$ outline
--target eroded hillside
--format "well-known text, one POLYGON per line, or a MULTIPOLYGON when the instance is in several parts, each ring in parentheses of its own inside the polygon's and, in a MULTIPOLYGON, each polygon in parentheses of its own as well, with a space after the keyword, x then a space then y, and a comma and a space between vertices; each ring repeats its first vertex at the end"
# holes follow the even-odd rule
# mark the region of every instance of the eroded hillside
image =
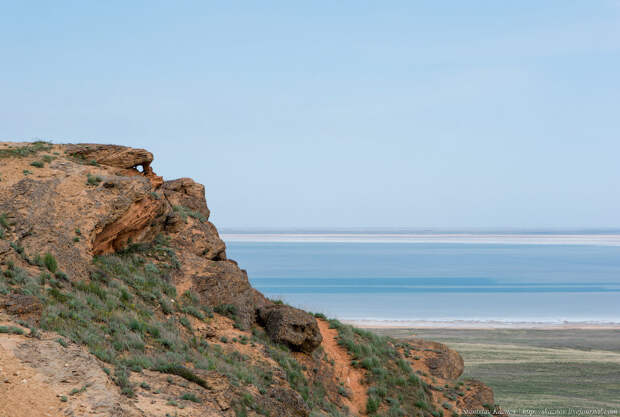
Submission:
POLYGON ((246 272, 226 256, 226 247, 210 220, 203 186, 187 178, 165 181, 150 168, 153 157, 148 151, 118 146, 85 144, 63 145, 36 143, 0 143, 0 416, 305 416, 345 416, 349 415, 422 416, 458 415, 473 408, 485 413, 494 407, 492 390, 477 381, 458 381, 464 366, 457 353, 432 342, 391 340, 268 299, 250 286, 246 272))

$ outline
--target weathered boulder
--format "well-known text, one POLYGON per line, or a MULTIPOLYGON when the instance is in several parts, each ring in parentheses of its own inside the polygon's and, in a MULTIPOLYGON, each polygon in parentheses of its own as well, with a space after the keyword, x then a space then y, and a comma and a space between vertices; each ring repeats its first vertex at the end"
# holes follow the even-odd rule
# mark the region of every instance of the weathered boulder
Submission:
POLYGON ((153 159, 153 154, 143 149, 134 148, 116 145, 92 144, 72 144, 66 146, 66 153, 75 157, 89 161, 93 160, 100 164, 110 166, 127 169, 142 166, 145 171, 149 169, 153 159))
MULTIPOLYGON (((479 381, 469 379, 465 381, 469 389, 465 391, 465 395, 462 399, 463 409, 470 410, 483 410, 487 407, 494 407, 494 394, 492 388, 479 381)), ((501 410, 497 410, 491 414, 497 415, 507 415, 501 410)))
POLYGON ((287 305, 279 304, 273 304, 258 309, 258 319, 264 326, 266 331, 270 338, 276 342, 286 344, 294 350, 310 353, 320 345, 322 341, 322 337, 315 318, 311 315, 301 310, 287 305))
POLYGON ((202 214, 207 221, 210 215, 205 196, 205 187, 189 178, 182 178, 174 180, 165 181, 162 188, 169 202, 174 206, 182 206, 201 214, 202 214))
POLYGON ((235 319, 244 327, 250 326, 256 319, 254 300, 255 296, 254 290, 249 283, 246 272, 238 268, 236 262, 228 260, 222 261, 211 261, 202 259, 198 262, 191 262, 197 259, 186 254, 182 258, 182 268, 183 276, 188 277, 191 283, 191 289, 199 295, 203 303, 215 307, 222 305, 235 305, 235 319), (196 269, 192 269, 192 265, 196 265, 196 269))
POLYGON ((134 174, 142 174, 150 180, 154 187, 162 186, 163 178, 155 174, 150 166, 153 160, 153 154, 143 149, 114 145, 92 144, 72 144, 66 146, 66 153, 78 159, 86 161, 93 161, 99 164, 133 171, 134 174), (138 171, 139 167, 143 171, 138 171))
POLYGON ((16 294, 9 294, 4 301, 0 301, 0 305, 4 307, 9 314, 15 315, 24 318, 29 317, 37 319, 40 317, 43 306, 40 300, 36 297, 28 295, 16 294))
POLYGON ((441 343, 419 339, 408 339, 407 342, 412 345, 424 350, 425 356, 424 362, 430 374, 436 377, 451 379, 456 379, 463 373, 464 367, 464 362, 460 354, 441 343))
POLYGON ((275 387, 268 389, 264 396, 260 397, 259 403, 262 408, 269 413, 268 415, 272 417, 308 417, 311 410, 303 399, 300 394, 288 388, 280 387, 275 387))

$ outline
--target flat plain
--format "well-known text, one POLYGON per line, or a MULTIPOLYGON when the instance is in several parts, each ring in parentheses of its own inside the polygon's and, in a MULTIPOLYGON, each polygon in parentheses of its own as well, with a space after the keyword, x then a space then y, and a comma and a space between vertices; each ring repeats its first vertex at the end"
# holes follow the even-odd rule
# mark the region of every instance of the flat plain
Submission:
POLYGON ((372 330, 377 333, 399 338, 417 337, 441 342, 458 351, 466 362, 463 378, 479 379, 494 389, 496 403, 513 415, 613 415, 620 415, 620 329, 563 329, 559 330, 521 329, 448 329, 377 328, 372 330))

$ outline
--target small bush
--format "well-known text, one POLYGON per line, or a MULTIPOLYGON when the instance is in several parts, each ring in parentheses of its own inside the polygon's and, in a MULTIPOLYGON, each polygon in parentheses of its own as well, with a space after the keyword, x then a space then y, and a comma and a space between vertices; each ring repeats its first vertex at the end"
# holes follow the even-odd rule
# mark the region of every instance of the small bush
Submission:
POLYGON ((370 414, 375 413, 378 409, 381 402, 381 400, 375 397, 371 396, 369 396, 367 400, 366 409, 367 413, 370 414))
POLYGON ((207 221, 207 218, 202 214, 198 212, 194 211, 187 207, 183 206, 175 205, 173 208, 174 212, 178 213, 181 218, 186 222, 188 217, 191 217, 198 220, 203 223, 207 221))
POLYGON ((179 318, 179 322, 190 331, 192 331, 192 327, 190 322, 188 318, 184 316, 183 316, 179 318))
POLYGON ((195 394, 189 392, 185 392, 181 397, 182 400, 193 401, 191 402, 199 403, 201 402, 196 396, 195 394))
POLYGON ((93 176, 91 173, 87 174, 87 179, 86 184, 90 186, 97 186, 101 181, 102 183, 102 178, 99 176, 93 176))
POLYGON ((1 213, 3 214, 0 214, 0 226, 5 229, 9 229, 10 226, 8 220, 7 221, 7 216, 5 213, 1 213))
POLYGON ((238 311, 236 306, 235 306, 231 304, 220 304, 214 308, 214 311, 219 314, 222 315, 226 316, 230 318, 235 319, 238 311))
POLYGON ((53 255, 49 252, 44 254, 43 262, 45 266, 51 273, 55 273, 57 270, 57 262, 53 255))
POLYGON ((44 162, 40 161, 35 161, 30 164, 30 165, 37 168, 43 168, 44 166, 44 162))
POLYGON ((0 326, 0 333, 22 335, 24 334, 24 330, 20 328, 13 326, 0 326))
POLYGON ((121 389, 121 393, 129 397, 134 397, 134 391, 129 379, 129 372, 126 368, 122 367, 117 367, 115 371, 115 375, 114 379, 116 383, 121 389))
POLYGON ((58 270, 54 275, 57 279, 61 280, 68 281, 68 277, 67 274, 62 271, 58 270))

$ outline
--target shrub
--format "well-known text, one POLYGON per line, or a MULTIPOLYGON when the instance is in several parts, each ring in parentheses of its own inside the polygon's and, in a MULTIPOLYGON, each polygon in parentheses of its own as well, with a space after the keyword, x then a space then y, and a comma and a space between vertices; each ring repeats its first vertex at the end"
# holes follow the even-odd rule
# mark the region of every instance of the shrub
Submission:
POLYGON ((44 162, 40 161, 35 161, 30 164, 30 165, 37 168, 43 168, 44 166, 44 162))
POLYGON ((54 275, 57 279, 61 280, 68 281, 68 277, 67 274, 62 271, 58 270, 54 275))
POLYGON ((381 402, 381 400, 372 396, 369 396, 367 400, 366 409, 366 410, 368 414, 372 414, 376 412, 381 402))
POLYGON ((205 320, 205 315, 196 307, 192 305, 188 305, 186 306, 182 306, 180 310, 184 313, 189 314, 201 320, 205 320))
POLYGON ((207 221, 207 218, 202 214, 198 212, 194 211, 187 207, 178 205, 174 205, 173 208, 174 212, 178 213, 181 218, 186 222, 188 217, 191 217, 198 220, 203 223, 207 221))
POLYGON ((195 394, 189 392, 185 392, 181 397, 182 400, 186 400, 191 401, 196 403, 200 403, 200 401, 196 396, 195 394))
POLYGON ((43 262, 45 266, 51 273, 55 273, 57 270, 57 262, 53 255, 48 252, 44 254, 43 262))
POLYGON ((13 326, 0 326, 0 333, 22 335, 24 334, 24 330, 20 328, 13 326))
POLYGON ((114 380, 117 385, 121 388, 121 393, 129 397, 133 397, 135 394, 132 386, 129 380, 129 373, 127 369, 123 367, 117 367, 115 371, 115 375, 114 380))
POLYGON ((192 327, 190 322, 188 318, 184 316, 183 316, 179 318, 179 322, 190 331, 192 331, 192 327))
POLYGON ((219 314, 222 315, 226 316, 230 318, 235 319, 238 311, 236 306, 231 304, 220 304, 214 308, 214 311, 219 314))
POLYGON ((24 248, 17 243, 15 242, 11 242, 10 245, 10 247, 14 249, 18 254, 23 255, 24 253, 24 248))
POLYGON ((102 183, 102 178, 99 176, 93 176, 91 173, 87 174, 87 179, 86 184, 90 186, 97 186, 101 181, 102 183))

